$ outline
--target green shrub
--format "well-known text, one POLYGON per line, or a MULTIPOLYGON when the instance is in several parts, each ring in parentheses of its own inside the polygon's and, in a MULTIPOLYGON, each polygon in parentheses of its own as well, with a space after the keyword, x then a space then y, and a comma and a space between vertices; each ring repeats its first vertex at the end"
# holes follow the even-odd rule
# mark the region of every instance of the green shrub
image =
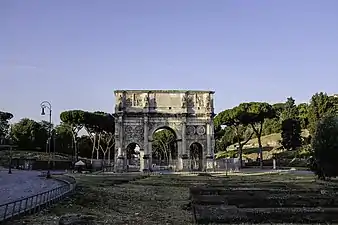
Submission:
POLYGON ((317 176, 321 179, 325 179, 331 177, 336 177, 338 174, 338 118, 334 116, 329 116, 324 118, 318 123, 315 131, 313 136, 311 145, 313 150, 311 159, 310 164, 310 169, 314 171, 317 176))

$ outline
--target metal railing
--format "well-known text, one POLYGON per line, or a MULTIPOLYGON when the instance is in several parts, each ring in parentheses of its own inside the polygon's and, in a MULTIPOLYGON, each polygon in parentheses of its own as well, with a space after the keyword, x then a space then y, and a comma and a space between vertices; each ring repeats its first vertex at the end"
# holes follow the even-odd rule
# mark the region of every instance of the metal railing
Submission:
POLYGON ((38 194, 27 197, 7 203, 0 205, 0 224, 5 221, 12 219, 14 217, 36 213, 42 209, 48 207, 64 198, 69 194, 73 193, 75 191, 76 183, 75 179, 73 177, 67 176, 67 179, 57 178, 59 180, 67 184, 52 189, 38 194))

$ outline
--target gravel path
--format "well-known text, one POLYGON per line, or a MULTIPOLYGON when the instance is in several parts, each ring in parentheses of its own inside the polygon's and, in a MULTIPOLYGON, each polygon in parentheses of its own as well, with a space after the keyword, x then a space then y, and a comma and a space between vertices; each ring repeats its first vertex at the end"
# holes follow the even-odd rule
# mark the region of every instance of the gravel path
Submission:
POLYGON ((13 170, 13 174, 8 174, 8 170, 0 170, 0 205, 6 203, 19 199, 27 197, 43 192, 47 191, 56 187, 64 184, 64 183, 57 181, 53 179, 48 179, 41 177, 37 177, 41 173, 37 171, 27 171, 13 170))

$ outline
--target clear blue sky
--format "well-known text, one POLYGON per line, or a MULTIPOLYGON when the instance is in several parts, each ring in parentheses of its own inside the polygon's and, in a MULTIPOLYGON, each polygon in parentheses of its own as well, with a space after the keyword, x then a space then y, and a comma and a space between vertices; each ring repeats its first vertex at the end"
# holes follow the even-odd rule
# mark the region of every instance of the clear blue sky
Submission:
POLYGON ((32 0, 0 0, 0 110, 12 112, 16 121, 23 117, 29 117, 37 120, 44 119, 40 115, 40 102, 44 100, 51 101, 54 109, 53 122, 59 122, 59 112, 69 109, 99 110, 113 112, 114 108, 113 89, 210 89, 216 91, 215 107, 217 111, 234 106, 244 101, 257 101, 278 102, 283 101, 289 96, 293 96, 297 102, 308 101, 312 94, 318 91, 324 91, 330 94, 338 92, 338 0, 162 0, 32 0))

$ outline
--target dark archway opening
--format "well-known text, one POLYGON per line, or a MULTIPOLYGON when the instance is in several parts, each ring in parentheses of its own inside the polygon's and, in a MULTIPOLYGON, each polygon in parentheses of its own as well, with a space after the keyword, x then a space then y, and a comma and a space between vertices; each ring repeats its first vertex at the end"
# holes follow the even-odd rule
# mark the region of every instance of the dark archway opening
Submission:
POLYGON ((140 170, 140 148, 138 144, 136 143, 130 143, 127 147, 127 152, 126 150, 127 158, 127 170, 130 171, 135 171, 135 172, 140 170))
POLYGON ((190 145, 190 156, 191 166, 191 170, 196 171, 202 171, 203 169, 203 148, 201 144, 196 142, 195 142, 190 145))
POLYGON ((157 130, 153 133, 152 152, 152 157, 153 169, 156 170, 164 170, 168 169, 171 170, 175 170, 177 163, 178 157, 178 153, 177 138, 175 133, 172 129, 167 127, 164 127, 157 130))

